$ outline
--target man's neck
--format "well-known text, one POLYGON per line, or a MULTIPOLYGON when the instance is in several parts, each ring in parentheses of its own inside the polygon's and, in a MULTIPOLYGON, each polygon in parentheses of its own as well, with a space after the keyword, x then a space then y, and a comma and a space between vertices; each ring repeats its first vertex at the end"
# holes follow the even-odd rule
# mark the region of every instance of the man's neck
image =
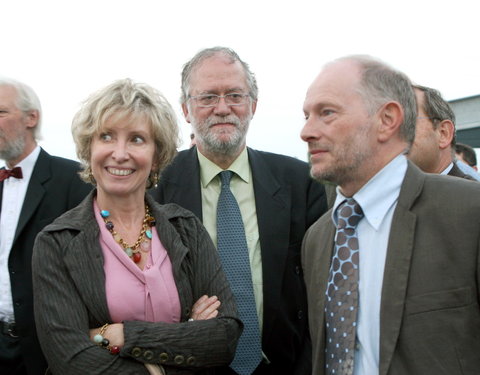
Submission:
POLYGON ((448 150, 446 148, 440 155, 440 157, 437 169, 434 173, 441 174, 444 170, 450 166, 450 165, 454 160, 451 151, 450 147, 448 150))
POLYGON ((233 162, 235 161, 245 148, 245 144, 233 153, 227 154, 211 153, 207 151, 198 145, 197 145, 199 152, 212 162, 224 170, 228 169, 233 162))

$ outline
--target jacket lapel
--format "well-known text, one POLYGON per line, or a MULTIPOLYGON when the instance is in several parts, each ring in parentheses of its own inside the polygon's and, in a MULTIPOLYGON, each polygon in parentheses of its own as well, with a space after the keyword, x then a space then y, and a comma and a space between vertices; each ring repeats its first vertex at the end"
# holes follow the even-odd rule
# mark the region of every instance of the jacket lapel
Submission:
MULTIPOLYGON (((319 306, 311 306, 313 311, 318 312, 318 316, 309 316, 309 321, 314 323, 311 328, 318 329, 318 333, 312 334, 312 340, 320 340, 316 344, 320 350, 320 354, 314 354, 314 357, 318 355, 324 357, 325 343, 325 295, 327 288, 328 280, 333 253, 336 229, 331 218, 331 209, 325 215, 325 220, 328 220, 328 226, 322 225, 321 228, 326 228, 319 233, 316 238, 322 239, 318 243, 318 250, 311 251, 311 257, 305 261, 312 263, 309 267, 311 270, 309 277, 310 279, 307 286, 310 290, 309 294, 314 293, 320 293, 320 298, 316 297, 310 296, 309 300, 318 301, 319 306)), ((304 269, 307 267, 304 264, 304 269)))
POLYGON ((29 182, 21 212, 17 226, 13 243, 15 242, 22 231, 31 218, 38 206, 41 202, 45 193, 44 183, 49 180, 51 176, 50 171, 50 165, 49 154, 42 149, 41 150, 34 167, 32 175, 29 182))
POLYGON ((423 187, 424 175, 420 170, 409 162, 409 164, 392 221, 383 281, 380 320, 380 364, 379 375, 387 375, 399 335, 404 311, 415 234, 416 214, 411 211, 412 206, 417 198, 421 193, 423 187))
POLYGON ((83 291, 82 294, 89 297, 84 299, 87 309, 93 318, 90 323, 94 326, 99 326, 111 320, 108 310, 106 292, 104 287, 105 283, 104 262, 103 252, 99 241, 100 231, 93 210, 93 199, 97 193, 94 189, 77 207, 67 212, 59 223, 55 221, 44 229, 48 231, 54 231, 66 229, 72 230, 78 233, 72 238, 64 252, 64 262, 75 284, 83 291))
POLYGON ((270 334, 272 317, 280 304, 280 297, 282 286, 282 277, 285 266, 289 243, 291 201, 290 200, 290 193, 285 186, 281 186, 276 177, 270 171, 267 165, 259 152, 248 148, 249 162, 252 170, 256 210, 262 257, 264 308, 274 308, 267 314, 270 318, 264 321, 263 336, 265 341, 270 334))

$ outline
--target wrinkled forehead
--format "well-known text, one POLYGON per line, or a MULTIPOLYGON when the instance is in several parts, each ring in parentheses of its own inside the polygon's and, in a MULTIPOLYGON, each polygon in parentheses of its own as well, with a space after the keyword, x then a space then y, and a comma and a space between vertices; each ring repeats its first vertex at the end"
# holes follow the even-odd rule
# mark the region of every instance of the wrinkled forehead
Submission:
POLYGON ((201 62, 193 70, 189 80, 189 84, 190 92, 215 91, 223 89, 228 90, 232 90, 236 89, 245 90, 248 88, 246 74, 240 62, 238 61, 233 61, 228 57, 220 55, 216 55, 206 59, 201 62))

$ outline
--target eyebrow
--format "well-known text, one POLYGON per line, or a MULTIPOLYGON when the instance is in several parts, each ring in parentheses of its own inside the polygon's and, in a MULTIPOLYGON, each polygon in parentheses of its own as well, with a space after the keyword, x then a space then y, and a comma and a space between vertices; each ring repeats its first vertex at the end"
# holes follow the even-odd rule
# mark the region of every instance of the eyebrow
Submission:
MULTIPOLYGON (((226 90, 222 90, 226 93, 239 92, 249 91, 239 87, 233 87, 235 88, 230 88, 226 90)), ((199 95, 210 94, 214 94, 220 91, 221 90, 213 89, 211 90, 204 90, 199 93, 199 95)))

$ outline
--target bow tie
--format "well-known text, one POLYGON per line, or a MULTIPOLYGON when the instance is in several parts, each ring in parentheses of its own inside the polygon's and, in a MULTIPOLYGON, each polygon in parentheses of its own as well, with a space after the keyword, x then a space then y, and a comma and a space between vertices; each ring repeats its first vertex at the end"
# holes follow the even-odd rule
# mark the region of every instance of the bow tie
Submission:
POLYGON ((21 167, 16 167, 10 170, 6 169, 1 169, 0 172, 0 182, 1 182, 10 177, 14 177, 20 179, 23 177, 21 167))

